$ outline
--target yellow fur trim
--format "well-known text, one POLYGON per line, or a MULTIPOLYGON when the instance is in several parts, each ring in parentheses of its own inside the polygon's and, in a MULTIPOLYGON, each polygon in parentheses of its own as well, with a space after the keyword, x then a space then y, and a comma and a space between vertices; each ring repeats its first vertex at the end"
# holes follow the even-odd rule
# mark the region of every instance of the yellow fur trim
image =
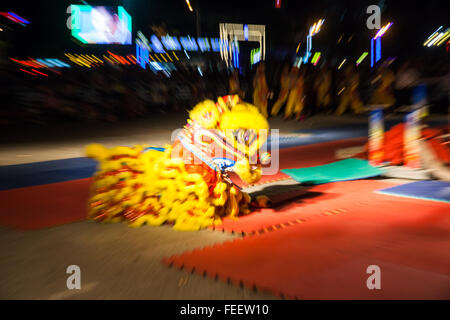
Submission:
POLYGON ((265 117, 253 108, 243 104, 239 104, 234 106, 231 112, 224 113, 220 118, 220 130, 234 129, 238 129, 242 128, 247 129, 253 129, 257 130, 264 129, 269 130, 269 125, 265 117))
POLYGON ((196 121, 204 128, 209 129, 216 128, 218 122, 220 117, 219 110, 218 112, 217 107, 212 100, 206 100, 196 105, 190 112, 189 115, 191 119, 196 121))
POLYGON ((235 163, 234 168, 233 166, 234 171, 242 180, 248 184, 253 183, 257 181, 261 178, 261 169, 259 168, 252 170, 250 166, 249 161, 245 158, 243 158, 235 163))

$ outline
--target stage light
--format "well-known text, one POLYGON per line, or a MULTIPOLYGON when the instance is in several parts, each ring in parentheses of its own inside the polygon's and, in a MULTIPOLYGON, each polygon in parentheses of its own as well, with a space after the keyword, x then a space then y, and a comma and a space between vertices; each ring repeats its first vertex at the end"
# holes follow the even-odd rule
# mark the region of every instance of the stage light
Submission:
POLYGON ((34 76, 37 76, 37 74, 30 72, 21 68, 18 69, 26 73, 30 74, 34 76))
POLYGON ((44 73, 38 71, 34 69, 31 70, 34 72, 40 74, 44 76, 47 76, 48 78, 48 75, 44 73))
POLYGON ((440 33, 430 41, 427 46, 428 47, 432 46, 432 45, 441 39, 444 35, 444 33, 440 33))
POLYGON ((442 26, 441 26, 436 30, 434 31, 432 35, 429 36, 430 39, 433 35, 437 34, 438 31, 444 27, 442 26))
POLYGON ((244 37, 245 41, 248 41, 248 25, 246 24, 245 23, 243 28, 244 32, 244 37))
POLYGON ((193 39, 188 36, 189 37, 180 37, 180 41, 182 46, 184 50, 191 51, 198 51, 198 46, 195 40, 196 39, 193 39))
POLYGON ((190 11, 193 12, 193 9, 190 3, 190 0, 186 0, 186 4, 187 4, 190 11))
POLYGON ((450 28, 447 28, 445 31, 439 32, 442 28, 442 26, 441 26, 431 35, 428 38, 424 43, 423 45, 428 47, 435 46, 439 46, 443 44, 450 36, 450 28))
POLYGON ((156 53, 164 53, 165 51, 163 46, 160 41, 156 35, 152 35, 150 38, 151 42, 150 48, 156 53))
POLYGON ((157 61, 158 59, 158 62, 162 62, 158 55, 156 53, 155 56, 157 61))
POLYGON ((378 62, 381 58, 381 38, 392 25, 394 23, 390 22, 389 23, 382 27, 371 40, 371 67, 373 67, 374 63, 378 62), (374 43, 375 41, 375 45, 374 47, 374 43))
POLYGON ((181 48, 180 44, 177 39, 178 38, 167 35, 161 37, 161 41, 166 49, 167 50, 181 50, 181 48))
POLYGON ((389 23, 380 29, 377 33, 374 38, 376 39, 382 37, 386 32, 392 25, 394 23, 390 22, 389 23))
POLYGON ((208 38, 197 38, 197 42, 201 52, 210 51, 210 47, 208 42, 208 38))
POLYGON ((311 60, 311 63, 314 64, 317 62, 320 57, 321 53, 320 52, 316 52, 311 60))
POLYGON ((126 57, 132 64, 136 64, 136 60, 133 55, 127 55, 126 57))
POLYGON ((318 66, 317 65, 321 57, 320 54, 313 64, 314 66, 318 66))
POLYGON ((375 62, 378 62, 381 58, 381 38, 376 38, 376 53, 375 62))
POLYGON ((365 59, 368 54, 368 52, 364 52, 358 59, 356 62, 357 67, 364 59, 365 59))
POLYGON ((441 40, 436 43, 436 46, 439 46, 445 42, 450 36, 450 30, 448 30, 441 39, 441 40))
POLYGON ((13 12, 0 12, 0 15, 2 15, 9 19, 10 20, 16 23, 18 23, 24 26, 30 23, 29 21, 21 17, 13 12))

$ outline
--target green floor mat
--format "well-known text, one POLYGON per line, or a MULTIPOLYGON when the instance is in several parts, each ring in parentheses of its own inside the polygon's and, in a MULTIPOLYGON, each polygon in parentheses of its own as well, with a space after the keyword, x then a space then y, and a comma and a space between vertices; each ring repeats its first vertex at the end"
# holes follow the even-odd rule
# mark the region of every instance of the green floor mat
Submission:
POLYGON ((288 175, 298 182, 305 184, 322 184, 331 182, 353 180, 362 179, 377 176, 382 174, 383 170, 372 166, 365 160, 351 158, 320 166, 310 167, 306 168, 286 169, 280 171, 288 175))

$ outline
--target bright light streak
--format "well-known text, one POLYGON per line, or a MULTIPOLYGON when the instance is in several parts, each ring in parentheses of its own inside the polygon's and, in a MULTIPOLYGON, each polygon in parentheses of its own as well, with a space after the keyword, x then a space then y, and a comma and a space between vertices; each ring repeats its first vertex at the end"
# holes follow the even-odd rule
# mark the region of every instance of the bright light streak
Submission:
POLYGON ((442 39, 443 40, 441 40, 435 45, 439 46, 445 42, 450 36, 450 30, 448 31, 447 31, 442 39))
POLYGON ((314 66, 318 66, 317 65, 319 61, 321 56, 319 55, 315 62, 313 64, 314 66))
POLYGON ((186 4, 187 4, 190 11, 193 12, 193 9, 190 3, 190 0, 186 0, 186 4))
POLYGON ((314 25, 313 25, 310 33, 311 35, 315 34, 316 25, 318 24, 314 23, 314 25))
POLYGON ((297 47, 296 52, 297 54, 299 50, 301 45, 301 43, 300 41, 297 47))
POLYGON ((372 37, 371 42, 371 67, 375 66, 374 65, 374 40, 372 37))
POLYGON ((431 34, 428 38, 429 39, 433 37, 435 35, 436 35, 439 30, 442 29, 443 26, 441 26, 431 34))
POLYGON ((427 47, 430 47, 431 46, 438 41, 444 36, 444 33, 439 33, 438 36, 435 37, 432 41, 428 43, 427 47))
POLYGON ((389 22, 389 23, 380 29, 377 33, 374 38, 376 39, 383 36, 388 29, 390 28, 393 23, 391 22, 389 22))
POLYGON ((34 69, 31 70, 34 72, 45 76, 49 76, 47 74, 40 72, 34 69))
POLYGON ((320 60, 321 52, 316 52, 311 60, 312 65, 313 64, 317 64, 316 63, 318 60, 319 58, 320 60))
POLYGON ((344 59, 338 67, 338 70, 343 66, 346 61, 346 59, 344 59))
POLYGON ((18 69, 24 72, 28 73, 32 75, 37 76, 37 74, 30 72, 21 68, 18 69))
POLYGON ((309 30, 309 35, 312 36, 316 35, 320 30, 321 26, 323 25, 324 19, 320 19, 311 26, 309 30))
POLYGON ((114 61, 108 58, 107 56, 103 55, 103 58, 109 62, 109 63, 114 64, 114 61))
POLYGON ((368 54, 368 52, 364 52, 358 59, 356 62, 357 67, 364 59, 365 59, 368 54))
POLYGON ((430 47, 434 45, 436 46, 440 46, 443 43, 449 38, 450 34, 450 28, 448 28, 444 31, 440 32, 438 31, 441 30, 442 26, 439 28, 430 36, 428 38, 423 44, 425 46, 430 47))
POLYGON ((381 58, 381 38, 378 38, 374 41, 376 41, 376 55, 375 62, 378 62, 381 58))
POLYGON ((27 24, 31 23, 29 21, 19 16, 13 12, 8 12, 8 14, 12 16, 18 20, 23 23, 27 24))
POLYGON ((440 34, 439 33, 435 33, 429 37, 427 41, 425 41, 423 45, 426 46, 436 37, 440 34))

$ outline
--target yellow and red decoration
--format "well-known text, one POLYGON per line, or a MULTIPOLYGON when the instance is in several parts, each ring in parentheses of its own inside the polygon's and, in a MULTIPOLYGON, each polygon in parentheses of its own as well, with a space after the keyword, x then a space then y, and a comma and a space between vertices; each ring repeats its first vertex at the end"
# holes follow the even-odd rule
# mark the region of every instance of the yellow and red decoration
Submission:
MULTIPOLYGON (((180 133, 174 143, 161 148, 143 146, 106 148, 98 144, 91 144, 86 147, 86 154, 100 162, 92 186, 92 195, 89 201, 89 218, 104 222, 113 222, 126 221, 134 228, 145 224, 156 226, 166 223, 172 224, 175 230, 197 230, 221 223, 223 217, 237 218, 250 212, 250 197, 231 182, 227 173, 233 170, 244 182, 253 183, 261 178, 261 162, 267 164, 270 160, 270 154, 257 155, 258 151, 267 139, 269 126, 265 118, 256 107, 242 101, 236 95, 220 97, 216 103, 210 100, 200 103, 190 111, 188 123, 180 133)), ((262 204, 266 203, 265 199, 257 199, 256 203, 262 204)))

